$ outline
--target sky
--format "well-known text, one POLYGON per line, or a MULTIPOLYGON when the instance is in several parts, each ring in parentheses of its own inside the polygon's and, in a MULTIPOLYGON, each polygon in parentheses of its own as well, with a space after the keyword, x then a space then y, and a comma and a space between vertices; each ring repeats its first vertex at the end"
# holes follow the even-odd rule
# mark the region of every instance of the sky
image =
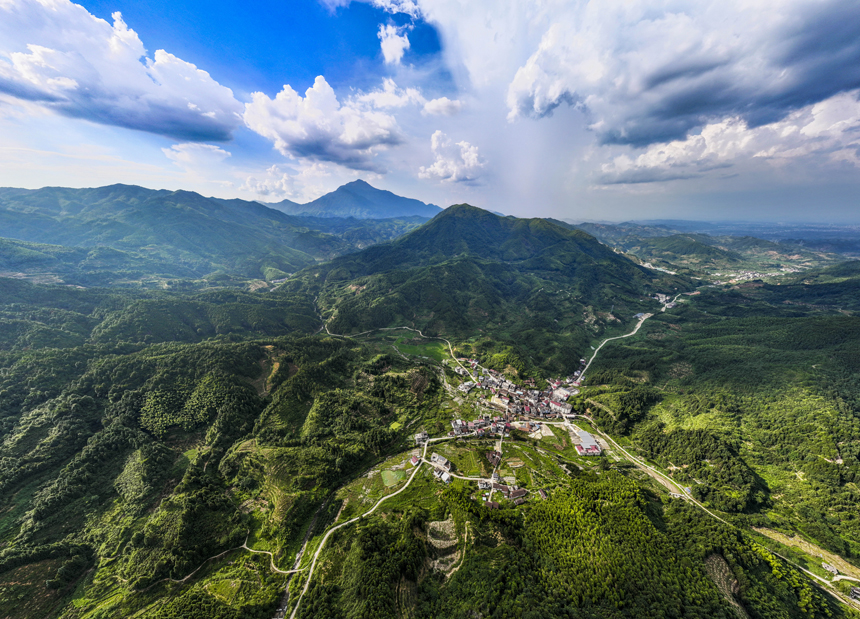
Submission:
POLYGON ((464 202, 512 215, 607 221, 667 218, 709 220, 860 222, 860 4, 854 0, 285 0, 274 2, 125 0, 0 0, 0 186, 37 188, 44 186, 89 187, 122 183, 271 202, 288 199, 302 204, 359 177, 375 186, 442 206, 464 202))

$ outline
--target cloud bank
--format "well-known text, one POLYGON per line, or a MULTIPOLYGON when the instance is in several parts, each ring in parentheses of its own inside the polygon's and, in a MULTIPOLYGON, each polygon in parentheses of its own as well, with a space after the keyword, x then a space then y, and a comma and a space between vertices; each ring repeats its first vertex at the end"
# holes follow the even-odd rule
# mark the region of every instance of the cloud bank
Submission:
POLYGON ((17 99, 33 102, 65 116, 163 135, 187 141, 227 141, 241 122, 242 105, 234 98, 232 91, 216 82, 207 72, 163 50, 157 50, 150 58, 136 33, 127 26, 118 12, 113 13, 113 25, 91 15, 83 7, 64 0, 6 0, 0 3, 0 92, 17 99))
POLYGON ((713 121, 737 117, 753 128, 780 121, 795 110, 860 86, 860 4, 844 0, 803 1, 797 0, 752 3, 742 0, 656 2, 610 0, 597 2, 552 3, 554 20, 544 31, 535 50, 517 70, 508 87, 507 98, 510 119, 547 116, 562 104, 579 105, 587 114, 602 143, 643 146, 682 138, 713 121))

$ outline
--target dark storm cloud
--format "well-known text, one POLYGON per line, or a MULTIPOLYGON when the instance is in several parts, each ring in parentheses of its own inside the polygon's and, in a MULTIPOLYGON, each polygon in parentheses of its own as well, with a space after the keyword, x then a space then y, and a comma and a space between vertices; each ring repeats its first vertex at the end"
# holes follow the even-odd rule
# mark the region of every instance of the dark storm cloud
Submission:
POLYGON ((509 89, 508 100, 512 115, 546 116, 563 103, 582 102, 602 143, 640 147, 684 138, 706 124, 732 117, 741 118, 752 128, 782 120, 791 112, 860 87, 860 2, 829 0, 822 2, 775 2, 773 6, 749 7, 739 3, 692 2, 673 13, 656 14, 647 2, 632 2, 630 7, 643 7, 641 16, 634 8, 629 9, 630 23, 612 23, 612 10, 570 17, 569 34, 544 39, 540 48, 518 72, 509 89))

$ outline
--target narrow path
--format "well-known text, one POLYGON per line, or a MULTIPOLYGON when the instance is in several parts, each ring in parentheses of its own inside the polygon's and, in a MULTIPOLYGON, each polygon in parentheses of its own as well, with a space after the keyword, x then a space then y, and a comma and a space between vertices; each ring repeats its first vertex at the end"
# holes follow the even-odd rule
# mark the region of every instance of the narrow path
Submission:
POLYGON ((270 551, 265 551, 255 550, 247 546, 247 535, 246 539, 241 548, 246 550, 252 553, 259 554, 265 554, 269 555, 270 559, 270 566, 272 570, 278 573, 283 574, 293 574, 304 570, 304 568, 287 571, 282 570, 276 567, 273 560, 274 556, 270 551))
POLYGON ((832 582, 836 582, 842 580, 848 580, 856 582, 860 582, 860 579, 844 575, 837 575, 833 577, 832 582))
POLYGON ((314 555, 305 583, 295 607, 290 615, 290 619, 295 619, 301 604, 302 600, 308 589, 311 582, 317 561, 329 538, 335 531, 354 523, 363 518, 371 514, 385 501, 397 495, 406 490, 418 472, 422 463, 426 461, 426 454, 430 443, 446 440, 451 440, 455 437, 436 437, 425 442, 421 460, 415 467, 406 484, 396 491, 379 499, 375 505, 369 510, 360 516, 355 517, 331 528, 327 531, 320 543, 314 555))

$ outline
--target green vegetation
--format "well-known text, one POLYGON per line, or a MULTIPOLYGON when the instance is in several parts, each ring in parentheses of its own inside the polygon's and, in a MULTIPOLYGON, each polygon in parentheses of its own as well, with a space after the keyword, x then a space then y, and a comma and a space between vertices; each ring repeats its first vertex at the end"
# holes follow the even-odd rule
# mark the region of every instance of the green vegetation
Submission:
POLYGON ((388 326, 413 326, 429 336, 442 335, 463 340, 486 334, 486 338, 476 342, 477 355, 503 355, 490 363, 512 367, 516 372, 572 372, 593 339, 626 327, 633 315, 656 305, 643 297, 660 286, 688 290, 690 284, 679 278, 655 278, 651 272, 612 252, 587 234, 540 219, 528 220, 505 218, 464 204, 447 209, 431 222, 394 241, 310 269, 284 284, 281 294, 293 294, 307 290, 316 296, 330 332, 350 334, 388 326))
POLYGON ((654 266, 700 277, 717 277, 724 280, 729 280, 747 273, 756 273, 758 277, 776 278, 786 273, 839 262, 845 259, 835 254, 809 250, 800 243, 778 243, 748 236, 714 236, 707 234, 683 232, 666 226, 651 226, 628 223, 615 225, 584 223, 575 227, 593 235, 605 243, 654 266))
MULTIPOLYGON (((704 617, 857 617, 772 552, 801 553, 779 543, 788 537, 857 565, 860 548, 860 416, 860 322, 854 314, 860 273, 850 265, 812 271, 777 282, 704 289, 663 313, 650 295, 693 291, 685 277, 657 276, 578 231, 543 220, 519 220, 460 205, 395 240, 317 265, 318 254, 272 293, 226 287, 248 277, 281 278, 301 265, 259 258, 205 258, 220 270, 200 289, 78 288, 0 279, 0 613, 11 619, 232 618, 271 618, 288 586, 292 610, 328 527, 360 517, 329 536, 298 614, 302 617, 704 617), (582 392, 570 398, 582 429, 607 432, 730 524, 712 518, 693 503, 668 497, 668 488, 613 448, 600 458, 578 456, 566 426, 545 426, 539 435, 516 429, 503 441, 500 475, 528 491, 520 505, 496 492, 499 509, 489 509, 475 482, 493 471, 485 453, 496 448, 496 438, 438 441, 430 449, 451 460, 458 478, 445 487, 424 463, 416 472, 408 462, 419 430, 446 437, 452 418, 474 419, 487 392, 458 394, 446 344, 519 382, 570 373, 601 339, 629 331, 634 313, 655 312, 635 337, 608 343, 590 368, 582 392)), ((122 188, 91 190, 90 204, 119 213, 104 234, 130 246, 116 264, 138 259, 119 223, 139 206, 173 208, 188 198, 187 216, 231 218, 252 204, 122 188)), ((15 260, 54 265, 88 260, 89 251, 10 242, 0 248, 15 260)), ((377 225, 330 219, 331 236, 303 231, 311 239, 344 239, 350 230, 375 242, 413 226, 406 220, 377 225)), ((45 230, 80 207, 71 192, 39 193, 45 230)), ((742 247, 717 248, 698 238, 666 240, 668 251, 727 260, 742 247)), ((33 193, 6 194, 6 209, 15 213, 33 193)), ((273 230, 288 222, 262 210, 258 213, 273 230)), ((146 243, 152 228, 135 231, 146 243)))

